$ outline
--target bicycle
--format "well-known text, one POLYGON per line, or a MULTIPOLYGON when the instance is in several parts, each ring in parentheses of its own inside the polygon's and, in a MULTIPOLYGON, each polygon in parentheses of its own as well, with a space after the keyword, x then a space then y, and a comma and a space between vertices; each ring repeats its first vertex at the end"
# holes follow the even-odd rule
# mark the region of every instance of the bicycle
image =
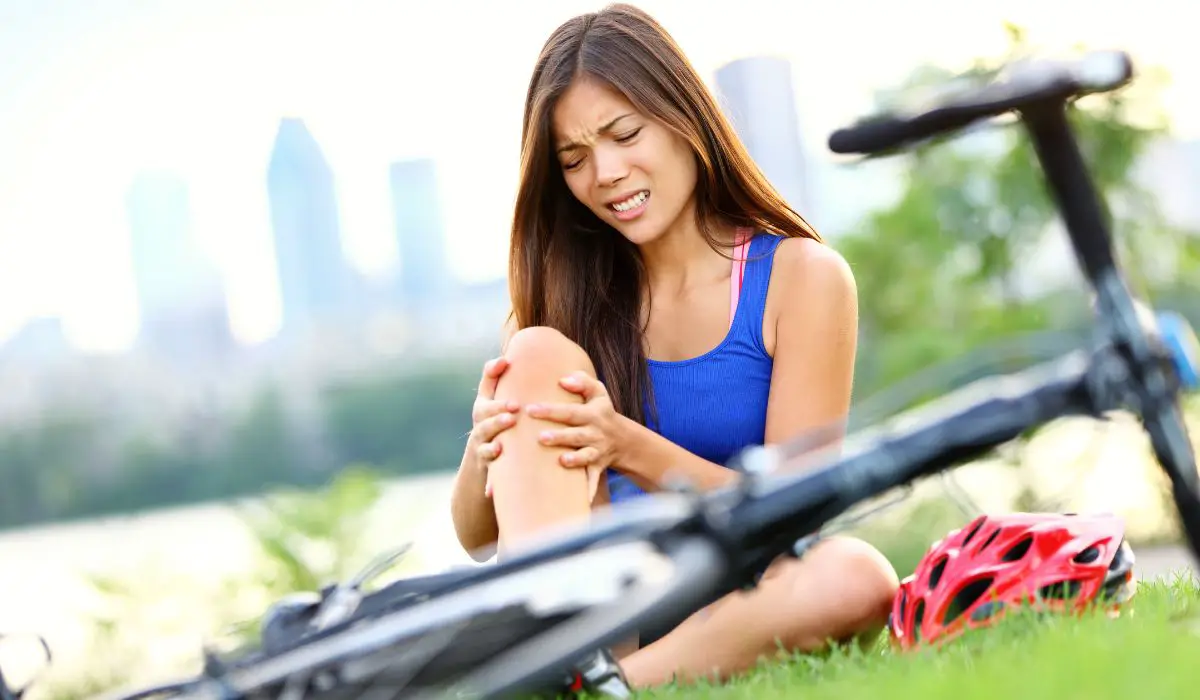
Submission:
POLYGON ((395 584, 365 597, 358 582, 335 587, 290 609, 304 632, 232 661, 209 656, 200 677, 114 696, 126 700, 160 695, 187 698, 352 696, 493 698, 557 686, 572 668, 608 681, 607 692, 617 696, 629 690, 611 676, 612 658, 598 651, 642 629, 672 627, 718 594, 751 586, 773 560, 782 555, 800 556, 826 524, 850 509, 897 488, 956 467, 1056 418, 1074 415, 1096 417, 1126 409, 1139 417, 1168 480, 1191 553, 1200 561, 1200 477, 1180 406, 1180 391, 1197 389, 1200 344, 1182 316, 1143 314, 1121 276, 1102 208, 1068 121, 1070 103, 1083 95, 1114 90, 1133 79, 1133 65, 1127 53, 1093 52, 1071 61, 1014 63, 985 84, 961 88, 923 111, 884 114, 832 133, 828 146, 836 153, 881 157, 1003 114, 1014 113, 1028 133, 1086 280, 1095 293, 1096 332, 1090 345, 1024 371, 977 381, 926 407, 848 436, 839 454, 802 473, 788 473, 787 464, 812 458, 806 439, 747 449, 732 461, 746 474, 736 486, 705 494, 670 489, 633 502, 573 531, 558 533, 537 547, 493 565, 395 584))

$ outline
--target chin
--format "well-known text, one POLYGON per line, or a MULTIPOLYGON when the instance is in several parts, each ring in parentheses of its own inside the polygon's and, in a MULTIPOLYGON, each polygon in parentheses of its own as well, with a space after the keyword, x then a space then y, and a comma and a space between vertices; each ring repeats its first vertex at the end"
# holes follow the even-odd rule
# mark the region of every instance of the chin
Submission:
POLYGON ((617 222, 611 225, 618 233, 634 244, 640 246, 649 244, 661 238, 665 232, 665 227, 648 221, 640 221, 636 222, 626 223, 617 222))

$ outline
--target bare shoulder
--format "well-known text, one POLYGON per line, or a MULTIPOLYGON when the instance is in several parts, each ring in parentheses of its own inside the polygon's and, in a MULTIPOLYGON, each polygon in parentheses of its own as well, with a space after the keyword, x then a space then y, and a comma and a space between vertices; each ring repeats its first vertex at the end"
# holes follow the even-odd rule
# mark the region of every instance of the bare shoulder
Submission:
POLYGON ((767 315, 770 321, 764 328, 764 340, 770 353, 774 356, 776 341, 780 335, 820 335, 858 326, 857 287, 851 267, 842 255, 828 244, 805 238, 788 238, 779 243, 775 255, 767 303, 767 315))
POLYGON ((856 293, 857 289, 854 283, 854 274, 846 260, 833 246, 807 238, 789 238, 779 242, 779 249, 775 251, 775 269, 780 271, 781 280, 788 287, 807 292, 825 292, 837 294, 856 293))
POLYGON ((792 301, 799 297, 818 298, 835 304, 856 298, 857 294, 856 283, 850 265, 838 251, 828 244, 805 238, 788 238, 779 243, 775 256, 773 282, 778 281, 782 296, 792 301))

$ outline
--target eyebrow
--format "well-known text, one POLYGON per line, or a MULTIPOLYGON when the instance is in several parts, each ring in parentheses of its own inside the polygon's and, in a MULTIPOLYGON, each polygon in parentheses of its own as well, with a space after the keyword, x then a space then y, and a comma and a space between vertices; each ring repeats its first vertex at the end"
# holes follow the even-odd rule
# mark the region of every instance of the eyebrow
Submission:
MULTIPOLYGON (((634 115, 631 113, 627 113, 616 117, 600 127, 596 133, 603 134, 609 133, 618 122, 634 115)), ((560 153, 581 147, 581 144, 570 142, 557 148, 555 152, 560 153)))

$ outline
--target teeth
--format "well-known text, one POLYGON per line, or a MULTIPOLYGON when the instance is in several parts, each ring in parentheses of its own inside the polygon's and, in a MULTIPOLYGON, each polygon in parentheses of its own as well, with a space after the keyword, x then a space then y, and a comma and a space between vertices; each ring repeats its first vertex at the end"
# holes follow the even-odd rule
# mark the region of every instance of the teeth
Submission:
POLYGON ((619 212, 624 212, 634 208, 642 204, 648 196, 648 191, 642 191, 621 202, 612 205, 613 209, 619 212))

